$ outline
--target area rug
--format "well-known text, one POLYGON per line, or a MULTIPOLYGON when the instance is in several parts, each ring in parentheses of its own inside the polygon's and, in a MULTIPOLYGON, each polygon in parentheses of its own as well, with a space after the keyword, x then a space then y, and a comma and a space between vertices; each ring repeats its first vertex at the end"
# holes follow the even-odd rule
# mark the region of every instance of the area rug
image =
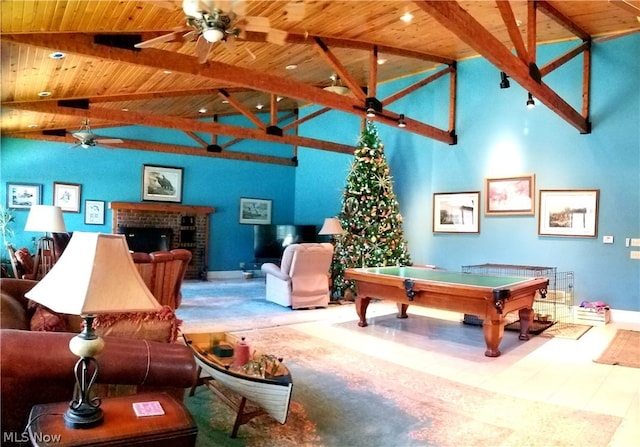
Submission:
POLYGON ((583 335, 589 331, 593 327, 590 325, 574 324, 568 323, 564 323, 558 322, 541 333, 541 337, 558 338, 564 338, 576 340, 580 339, 583 335))
MULTIPOLYGON (((220 331, 232 331, 272 327, 298 323, 334 319, 357 319, 357 314, 353 302, 339 301, 343 304, 332 304, 326 308, 293 310, 266 300, 266 292, 265 279, 260 277, 248 280, 202 281, 184 281, 182 288, 182 302, 175 315, 182 320, 181 331, 185 333, 220 331)), ((395 304, 374 302, 370 307, 373 315, 395 312, 395 304)))
POLYGON ((617 330, 613 339, 605 350, 595 362, 612 365, 616 365, 640 368, 640 331, 624 330, 617 330))
MULTIPOLYGON (((551 322, 543 322, 535 320, 531 323, 529 330, 529 334, 538 335, 549 328, 555 323, 551 322)), ((509 324, 505 325, 505 330, 515 331, 520 332, 520 319, 509 324)))
POLYGON ((193 397, 186 397, 185 401, 199 427, 197 447, 217 445, 259 447, 319 446, 336 447, 489 446, 496 447, 519 446, 606 446, 620 423, 620 418, 500 394, 461 384, 406 366, 376 358, 340 343, 308 334, 292 326, 240 332, 256 349, 282 356, 293 377, 293 395, 287 422, 283 425, 267 416, 261 416, 240 427, 237 439, 229 438, 235 414, 204 388, 200 387, 193 397))

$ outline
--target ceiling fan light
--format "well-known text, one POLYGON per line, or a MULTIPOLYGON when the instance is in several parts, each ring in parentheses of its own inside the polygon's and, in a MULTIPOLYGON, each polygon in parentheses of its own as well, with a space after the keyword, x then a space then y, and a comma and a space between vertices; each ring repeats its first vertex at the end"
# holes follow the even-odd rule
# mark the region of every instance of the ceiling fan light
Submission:
POLYGON ((211 28, 203 31, 202 35, 208 42, 213 43, 217 42, 223 39, 224 35, 223 31, 219 29, 215 28, 211 28))

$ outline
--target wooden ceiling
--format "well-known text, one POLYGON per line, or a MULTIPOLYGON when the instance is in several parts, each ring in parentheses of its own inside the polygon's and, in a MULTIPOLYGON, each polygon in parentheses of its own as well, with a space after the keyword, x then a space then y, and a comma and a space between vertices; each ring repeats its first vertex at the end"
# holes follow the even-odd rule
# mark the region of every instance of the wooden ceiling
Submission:
MULTIPOLYGON (((429 83, 433 78, 445 76, 451 80, 450 128, 440 129, 408 117, 406 130, 453 145, 455 139, 455 107, 455 62, 481 54, 583 133, 588 131, 588 108, 573 110, 539 79, 538 66, 532 71, 536 44, 574 40, 579 52, 588 51, 594 39, 612 38, 640 31, 640 0, 537 1, 336 1, 332 0, 262 1, 245 0, 205 2, 246 16, 268 17, 271 29, 287 32, 283 44, 269 43, 274 35, 249 31, 231 44, 215 43, 205 64, 197 62, 195 42, 169 42, 138 50, 132 48, 133 43, 164 35, 186 24, 181 1, 4 0, 0 3, 1 29, 1 131, 3 135, 74 143, 68 132, 78 129, 82 120, 88 118, 97 135, 101 128, 138 124, 179 129, 191 136, 199 147, 178 147, 127 139, 121 146, 128 148, 199 154, 220 135, 230 136, 222 152, 209 155, 252 160, 253 156, 232 152, 233 142, 247 138, 348 153, 352 147, 333 142, 296 136, 297 110, 313 103, 323 107, 320 111, 335 109, 362 115, 367 97, 375 97, 377 85, 402 77, 424 73, 424 81, 390 98, 378 98, 385 107, 374 119, 393 125, 402 111, 394 111, 393 101, 429 83), (336 73, 353 94, 344 96, 322 90, 336 73), (220 117, 231 114, 244 114, 252 124, 242 127, 217 122, 220 117), (413 14, 412 22, 404 23, 400 18, 405 13, 413 14), (63 59, 50 58, 52 52, 66 53, 63 59), (284 130, 284 137, 273 131, 269 124, 284 130), (266 124, 255 114, 267 114, 266 124), (40 97, 39 92, 50 92, 50 96, 40 97)), ((258 161, 290 163, 288 159, 268 157, 258 161)))

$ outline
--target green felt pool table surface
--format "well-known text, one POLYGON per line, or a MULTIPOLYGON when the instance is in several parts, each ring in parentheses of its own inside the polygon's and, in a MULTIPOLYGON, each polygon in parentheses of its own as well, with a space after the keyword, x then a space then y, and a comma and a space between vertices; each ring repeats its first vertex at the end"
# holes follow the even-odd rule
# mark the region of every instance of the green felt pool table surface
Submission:
POLYGON ((361 270, 371 274, 392 276, 407 279, 421 280, 439 283, 455 284, 475 287, 498 288, 508 288, 513 286, 530 280, 530 278, 481 275, 412 267, 377 267, 375 268, 366 268, 361 270))

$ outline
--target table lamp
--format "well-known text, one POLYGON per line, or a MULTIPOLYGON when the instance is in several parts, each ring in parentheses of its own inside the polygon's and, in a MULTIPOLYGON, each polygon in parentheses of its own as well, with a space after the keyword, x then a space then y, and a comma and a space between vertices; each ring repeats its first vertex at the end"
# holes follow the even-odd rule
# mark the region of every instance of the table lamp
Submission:
POLYGON ((84 323, 82 332, 69 341, 70 351, 79 357, 74 369, 76 385, 73 399, 64 415, 65 425, 71 428, 90 428, 101 424, 103 420, 100 397, 90 397, 90 390, 98 375, 98 363, 94 357, 102 351, 105 342, 93 331, 93 321, 96 314, 107 313, 156 311, 161 307, 141 278, 134 264, 124 235, 78 232, 74 232, 67 247, 58 261, 44 278, 24 296, 56 312, 82 316, 84 323))
POLYGON ((338 218, 325 218, 323 225, 320 230, 318 234, 321 235, 331 235, 332 237, 336 235, 340 235, 345 233, 338 218))
POLYGON ((51 233, 57 233, 66 232, 66 228, 64 222, 61 208, 57 206, 47 205, 31 205, 25 226, 25 231, 44 232, 44 236, 39 239, 37 243, 36 254, 34 262, 34 266, 33 279, 38 279, 46 274, 51 268, 55 262, 54 242, 51 237, 51 233), (42 270, 42 274, 40 276, 40 270, 42 270))

